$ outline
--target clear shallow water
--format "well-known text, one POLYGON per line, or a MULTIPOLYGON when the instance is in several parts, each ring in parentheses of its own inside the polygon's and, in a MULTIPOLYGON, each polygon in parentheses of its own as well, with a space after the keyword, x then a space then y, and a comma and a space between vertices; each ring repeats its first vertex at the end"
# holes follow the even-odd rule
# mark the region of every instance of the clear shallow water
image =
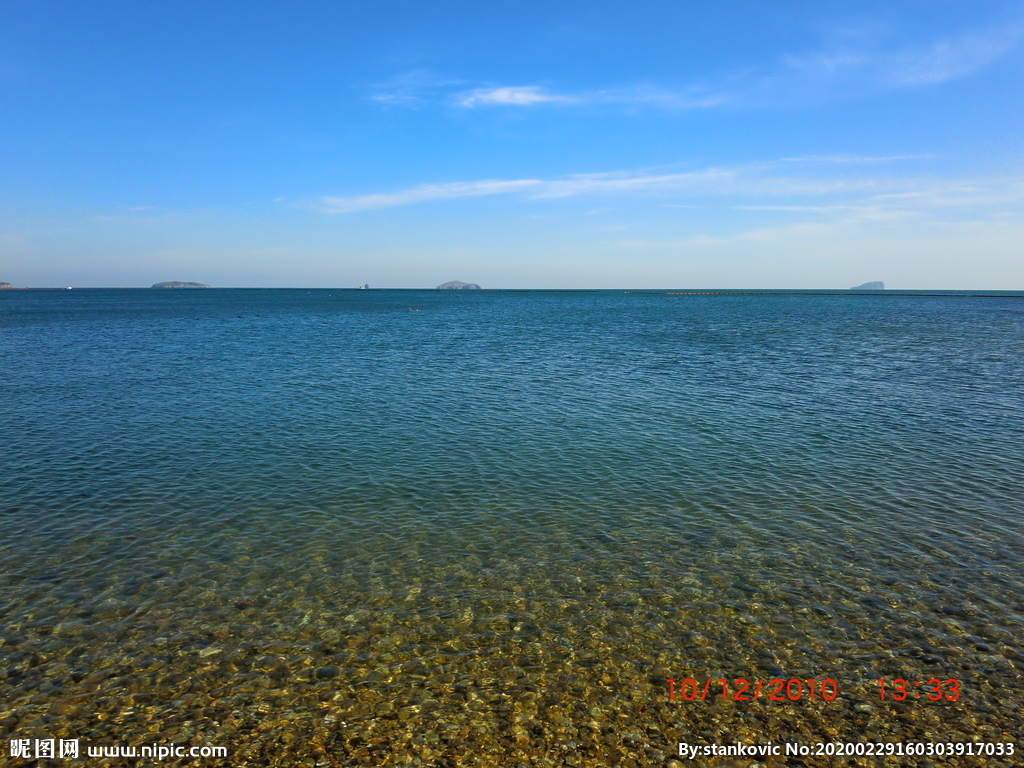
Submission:
MULTIPOLYGON (((0 459, 0 737, 81 739, 91 744, 207 743, 229 747, 232 765, 667 765, 678 743, 1017 740, 1022 722, 1024 651, 1024 299, 956 296, 738 295, 257 290, 0 292, 4 413, 0 459), (666 678, 835 678, 841 695, 833 702, 669 702, 666 678), (877 678, 961 680, 958 701, 878 701, 877 678)), ((931 758, 935 765, 1015 765, 1014 758, 931 758)))

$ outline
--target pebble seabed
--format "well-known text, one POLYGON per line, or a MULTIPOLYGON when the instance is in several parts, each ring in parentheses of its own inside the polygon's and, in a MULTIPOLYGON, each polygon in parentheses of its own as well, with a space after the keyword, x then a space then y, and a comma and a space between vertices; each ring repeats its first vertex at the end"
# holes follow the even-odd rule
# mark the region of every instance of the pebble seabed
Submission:
MULTIPOLYGON (((1021 635, 971 591, 972 559, 919 554, 886 576, 877 558, 864 555, 857 531, 823 554, 810 527, 803 538, 771 547, 707 521, 692 520, 693 540, 670 542, 625 523, 627 532, 521 538, 509 528, 501 545, 478 538, 452 559, 458 528, 417 538, 403 533, 366 542, 360 554, 330 546, 342 524, 322 519, 305 531, 291 523, 238 535, 197 530, 200 522, 178 519, 178 531, 138 531, 134 556, 100 558, 104 567, 83 565, 82 552, 104 552, 101 538, 70 544, 48 559, 51 574, 29 567, 8 577, 0 658, 4 690, 0 727, 18 738, 77 738, 85 746, 212 745, 228 748, 228 758, 199 760, 200 764, 267 766, 767 766, 814 765, 1019 766, 1019 757, 802 758, 768 757, 677 759, 677 744, 864 742, 1017 742, 1023 712, 1021 635), (835 701, 724 701, 712 692, 706 701, 669 701, 666 679, 832 678, 840 691, 835 701), (955 701, 879 701, 877 679, 960 679, 962 695, 955 701), (59 575, 78 562, 74 579, 59 575)), ((1023 591, 1011 573, 988 572, 985 595, 1001 594, 1014 605, 1023 591)), ((185 765, 195 759, 89 758, 89 765, 185 765)), ((969 545, 990 551, 1000 545, 980 536, 969 545)))

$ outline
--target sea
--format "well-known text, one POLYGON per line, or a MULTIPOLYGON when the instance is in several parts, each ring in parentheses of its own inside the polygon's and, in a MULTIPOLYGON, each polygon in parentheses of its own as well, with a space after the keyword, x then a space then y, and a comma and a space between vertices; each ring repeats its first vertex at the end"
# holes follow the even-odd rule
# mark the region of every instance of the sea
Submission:
POLYGON ((644 767, 719 766, 1020 766, 1024 702, 1024 292, 772 291, 495 291, 240 289, 0 291, 0 764, 37 764, 27 750, 72 748, 99 765, 644 767))

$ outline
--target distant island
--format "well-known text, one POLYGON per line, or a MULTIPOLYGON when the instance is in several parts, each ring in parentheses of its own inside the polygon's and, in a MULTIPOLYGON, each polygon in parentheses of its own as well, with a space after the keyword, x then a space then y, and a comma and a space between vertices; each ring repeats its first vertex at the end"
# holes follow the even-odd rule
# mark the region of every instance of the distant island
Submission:
POLYGON ((478 284, 465 282, 457 280, 453 280, 437 286, 437 290, 480 290, 481 288, 478 284))
POLYGON ((884 282, 880 281, 875 281, 869 282, 854 287, 849 290, 884 290, 884 282))
POLYGON ((211 286, 202 283, 196 282, 168 281, 154 284, 150 287, 161 289, 190 288, 210 288, 211 286))
POLYGON ((10 283, 4 282, 0 282, 0 289, 9 289, 13 288, 12 284, 10 283))

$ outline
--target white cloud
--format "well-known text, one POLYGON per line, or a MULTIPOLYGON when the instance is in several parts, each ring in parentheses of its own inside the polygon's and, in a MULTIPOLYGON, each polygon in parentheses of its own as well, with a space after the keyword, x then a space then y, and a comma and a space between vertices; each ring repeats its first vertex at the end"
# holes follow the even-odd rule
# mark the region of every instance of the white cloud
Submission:
POLYGON ((420 69, 398 74, 386 81, 372 86, 375 92, 370 98, 383 105, 415 108, 435 98, 452 86, 460 84, 464 81, 444 77, 430 70, 420 69))
MULTIPOLYGON (((707 200, 707 204, 741 210, 759 210, 839 216, 862 219, 914 215, 925 210, 1012 207, 1024 202, 1024 180, 1013 178, 979 181, 913 176, 854 173, 822 173, 837 162, 833 157, 819 160, 820 167, 801 173, 780 173, 783 167, 794 168, 789 159, 728 168, 716 167, 692 171, 671 173, 645 171, 578 174, 556 179, 493 179, 421 185, 394 192, 342 197, 322 197, 315 207, 323 213, 345 214, 433 201, 498 195, 521 194, 532 200, 567 198, 586 195, 615 196, 658 195, 707 200)), ((859 158, 864 164, 879 163, 883 158, 859 158)), ((844 172, 857 158, 842 158, 844 172)))
POLYGON ((650 105, 672 110, 702 109, 723 104, 731 99, 728 95, 703 93, 696 89, 689 89, 684 92, 675 92, 647 85, 626 89, 613 89, 564 94, 551 93, 539 86, 526 86, 479 88, 455 94, 453 101, 458 107, 471 108, 486 106, 531 106, 543 104, 570 105, 650 105))
POLYGON ((813 195, 870 190, 879 183, 870 179, 817 179, 763 174, 764 165, 737 168, 712 168, 693 172, 662 174, 620 172, 595 174, 582 174, 544 182, 532 191, 535 198, 556 198, 587 194, 640 193, 647 192, 674 192, 692 195, 813 195))
MULTIPOLYGON (((816 257, 824 252, 850 249, 855 257, 855 264, 861 264, 878 257, 879 247, 889 253, 880 265, 887 271, 905 258, 907 249, 916 247, 920 254, 921 267, 926 267, 930 258, 939 250, 957 250, 967 243, 966 253, 991 247, 1011 259, 1024 231, 1018 224, 969 221, 931 222, 923 231, 915 222, 896 219, 884 223, 886 229, 880 229, 875 221, 841 218, 814 222, 790 223, 739 231, 720 236, 701 234, 685 237, 658 239, 610 239, 594 244, 612 252, 686 254, 731 253, 737 257, 747 258, 761 249, 782 249, 791 254, 814 253, 816 257), (864 240, 871 237, 873 247, 865 248, 864 240), (894 232, 899 233, 897 237, 886 237, 894 232), (930 247, 920 248, 924 242, 930 247), (806 246, 814 244, 809 252, 806 246)), ((922 274, 928 274, 926 268, 916 270, 917 274, 911 284, 920 283, 922 274)), ((969 263, 962 252, 958 257, 969 263)), ((1014 271, 1007 269, 1008 277, 1014 271)))
POLYGON ((724 73, 708 81, 668 87, 643 83, 628 87, 560 92, 538 85, 489 85, 454 91, 453 86, 466 86, 465 81, 449 79, 423 69, 404 73, 381 85, 372 99, 384 104, 411 107, 442 100, 461 108, 526 108, 544 106, 580 107, 589 106, 652 107, 673 111, 697 110, 729 105, 748 107, 775 106, 889 90, 929 86, 973 75, 1016 48, 1024 37, 1024 24, 1014 22, 914 46, 888 47, 880 28, 847 28, 836 34, 817 51, 783 55, 773 64, 739 73, 724 73))
POLYGON ((888 82, 896 86, 911 86, 932 84, 968 76, 985 67, 1015 47, 1020 42, 1024 28, 1018 24, 989 30, 984 33, 966 35, 951 41, 941 41, 922 48, 901 51, 883 61, 888 82))
POLYGON ((765 78, 749 96, 756 99, 758 90, 763 96, 779 98, 830 95, 842 86, 841 92, 889 90, 927 86, 969 76, 989 65, 1018 46, 1024 34, 1024 25, 1012 23, 992 27, 943 40, 936 40, 926 44, 893 49, 884 47, 876 34, 847 30, 834 41, 817 52, 782 57, 783 68, 765 78), (849 38, 855 38, 855 44, 845 43, 849 38))
POLYGON ((920 159, 932 159, 937 156, 930 154, 923 155, 905 155, 883 156, 809 156, 780 158, 778 162, 807 163, 856 163, 865 164, 920 159))
POLYGON ((628 89, 601 91, 596 94, 596 100, 604 103, 640 106, 650 105, 672 111, 704 109, 728 104, 735 101, 736 95, 724 87, 712 88, 694 85, 677 90, 668 89, 644 84, 628 89))
POLYGON ((483 105, 514 105, 525 106, 546 103, 579 103, 579 98, 544 93, 539 86, 523 86, 515 87, 479 88, 456 95, 455 103, 460 106, 470 108, 483 105))
POLYGON ((438 184, 424 184, 396 192, 371 194, 351 197, 322 197, 319 202, 319 210, 328 213, 350 213, 374 209, 394 207, 422 202, 525 192, 536 198, 561 198, 584 194, 607 194, 665 190, 702 189, 706 191, 714 187, 720 192, 735 182, 738 172, 734 170, 710 169, 702 171, 672 174, 617 173, 581 174, 553 180, 528 179, 510 180, 487 180, 438 184))
POLYGON ((522 179, 524 180, 487 180, 438 184, 424 184, 394 193, 372 194, 345 198, 335 197, 324 197, 320 199, 318 207, 322 212, 335 214, 346 213, 393 207, 422 202, 512 193, 542 184, 539 180, 522 179))

